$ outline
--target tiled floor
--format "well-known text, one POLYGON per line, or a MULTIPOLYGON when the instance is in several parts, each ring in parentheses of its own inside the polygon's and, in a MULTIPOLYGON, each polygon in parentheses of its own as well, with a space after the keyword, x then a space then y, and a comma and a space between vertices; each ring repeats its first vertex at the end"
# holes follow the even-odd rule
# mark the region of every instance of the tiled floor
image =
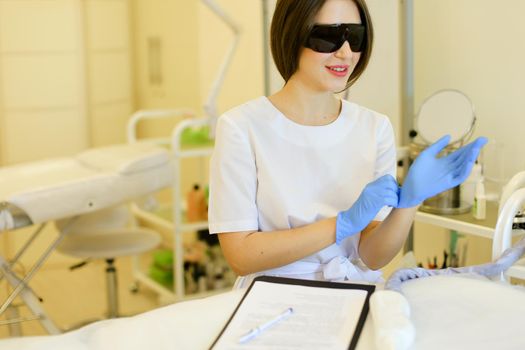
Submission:
MULTIPOLYGON (((98 320, 103 318, 107 309, 105 270, 105 261, 97 260, 71 272, 67 266, 44 266, 34 277, 30 285, 36 294, 43 299, 42 306, 48 315, 57 326, 63 331, 75 328, 88 322, 98 320)), ((159 306, 157 295, 146 288, 139 288, 139 292, 133 293, 129 290, 134 281, 131 260, 130 256, 117 259, 119 310, 121 315, 128 316, 150 310, 159 306)), ((47 334, 38 321, 30 321, 22 323, 22 335, 40 335, 47 334)), ((9 327, 0 325, 0 338, 9 337, 9 327)), ((0 291, 0 301, 5 300, 7 289, 3 280, 0 291)), ((31 314, 25 306, 19 306, 18 310, 22 316, 31 314)), ((3 315, 1 319, 6 319, 3 315)))

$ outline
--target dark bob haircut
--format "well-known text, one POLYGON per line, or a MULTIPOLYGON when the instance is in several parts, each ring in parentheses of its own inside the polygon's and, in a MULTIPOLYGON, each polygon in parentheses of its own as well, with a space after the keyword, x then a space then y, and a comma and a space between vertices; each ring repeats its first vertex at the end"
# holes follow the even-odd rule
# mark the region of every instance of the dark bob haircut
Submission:
MULTIPOLYGON (((308 36, 315 23, 315 17, 322 7, 326 0, 278 0, 275 9, 271 25, 271 31, 270 35, 272 55, 277 68, 286 83, 297 70, 299 63, 299 55, 308 36)), ((365 25, 366 37, 365 45, 358 62, 347 82, 345 90, 351 86, 361 76, 368 64, 372 52, 373 36, 373 28, 370 15, 365 0, 347 0, 354 2, 358 7, 362 23, 365 25)))

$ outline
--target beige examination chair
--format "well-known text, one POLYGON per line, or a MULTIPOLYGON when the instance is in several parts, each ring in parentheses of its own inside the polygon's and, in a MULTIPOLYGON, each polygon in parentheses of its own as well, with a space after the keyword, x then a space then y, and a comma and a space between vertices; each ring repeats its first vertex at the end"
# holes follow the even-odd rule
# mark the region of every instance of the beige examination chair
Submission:
POLYGON ((107 259, 109 312, 110 318, 118 315, 115 270, 113 264, 115 258, 126 255, 137 254, 151 249, 159 243, 160 237, 157 233, 134 226, 126 204, 172 185, 173 177, 173 168, 169 152, 162 148, 150 144, 137 143, 126 145, 115 145, 87 150, 73 157, 54 158, 0 168, 0 234, 16 235, 18 227, 39 226, 14 255, 5 257, 0 254, 0 284, 6 285, 9 295, 0 306, 0 317, 8 317, 0 320, 0 325, 9 325, 12 335, 19 335, 21 322, 38 320, 49 334, 56 334, 61 332, 44 310, 39 299, 29 285, 32 278, 55 249, 60 249, 63 253, 82 258, 107 259), (41 254, 23 275, 14 269, 22 257, 40 236, 46 224, 54 221, 59 229, 55 239, 44 249, 37 247, 41 254), (18 296, 32 313, 30 317, 18 317, 14 303, 18 296))

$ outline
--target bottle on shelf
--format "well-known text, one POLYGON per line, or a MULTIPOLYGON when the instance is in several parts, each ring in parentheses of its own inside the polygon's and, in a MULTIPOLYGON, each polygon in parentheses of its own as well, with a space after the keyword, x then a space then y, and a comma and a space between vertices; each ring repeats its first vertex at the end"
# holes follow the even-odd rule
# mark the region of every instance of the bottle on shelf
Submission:
POLYGON ((480 220, 484 220, 486 217, 486 197, 484 184, 482 176, 476 183, 474 201, 472 209, 474 218, 480 220))
POLYGON ((469 176, 461 186, 461 190, 460 194, 461 198, 461 201, 466 203, 470 205, 474 204, 475 193, 477 184, 482 177, 482 168, 480 164, 477 159, 469 176))
POLYGON ((203 220, 207 220, 207 210, 206 197, 205 193, 201 188, 199 184, 194 184, 193 188, 187 195, 187 218, 188 222, 194 222, 203 220))

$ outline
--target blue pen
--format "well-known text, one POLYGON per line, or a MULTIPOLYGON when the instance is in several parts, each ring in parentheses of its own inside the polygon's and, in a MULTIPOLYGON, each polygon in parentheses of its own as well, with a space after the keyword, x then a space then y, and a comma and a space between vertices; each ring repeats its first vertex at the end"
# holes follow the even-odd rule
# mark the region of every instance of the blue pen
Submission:
POLYGON ((257 327, 252 329, 244 335, 240 337, 239 342, 241 344, 245 343, 256 337, 265 330, 269 328, 279 322, 285 319, 293 313, 293 308, 289 307, 285 311, 269 321, 257 327))

